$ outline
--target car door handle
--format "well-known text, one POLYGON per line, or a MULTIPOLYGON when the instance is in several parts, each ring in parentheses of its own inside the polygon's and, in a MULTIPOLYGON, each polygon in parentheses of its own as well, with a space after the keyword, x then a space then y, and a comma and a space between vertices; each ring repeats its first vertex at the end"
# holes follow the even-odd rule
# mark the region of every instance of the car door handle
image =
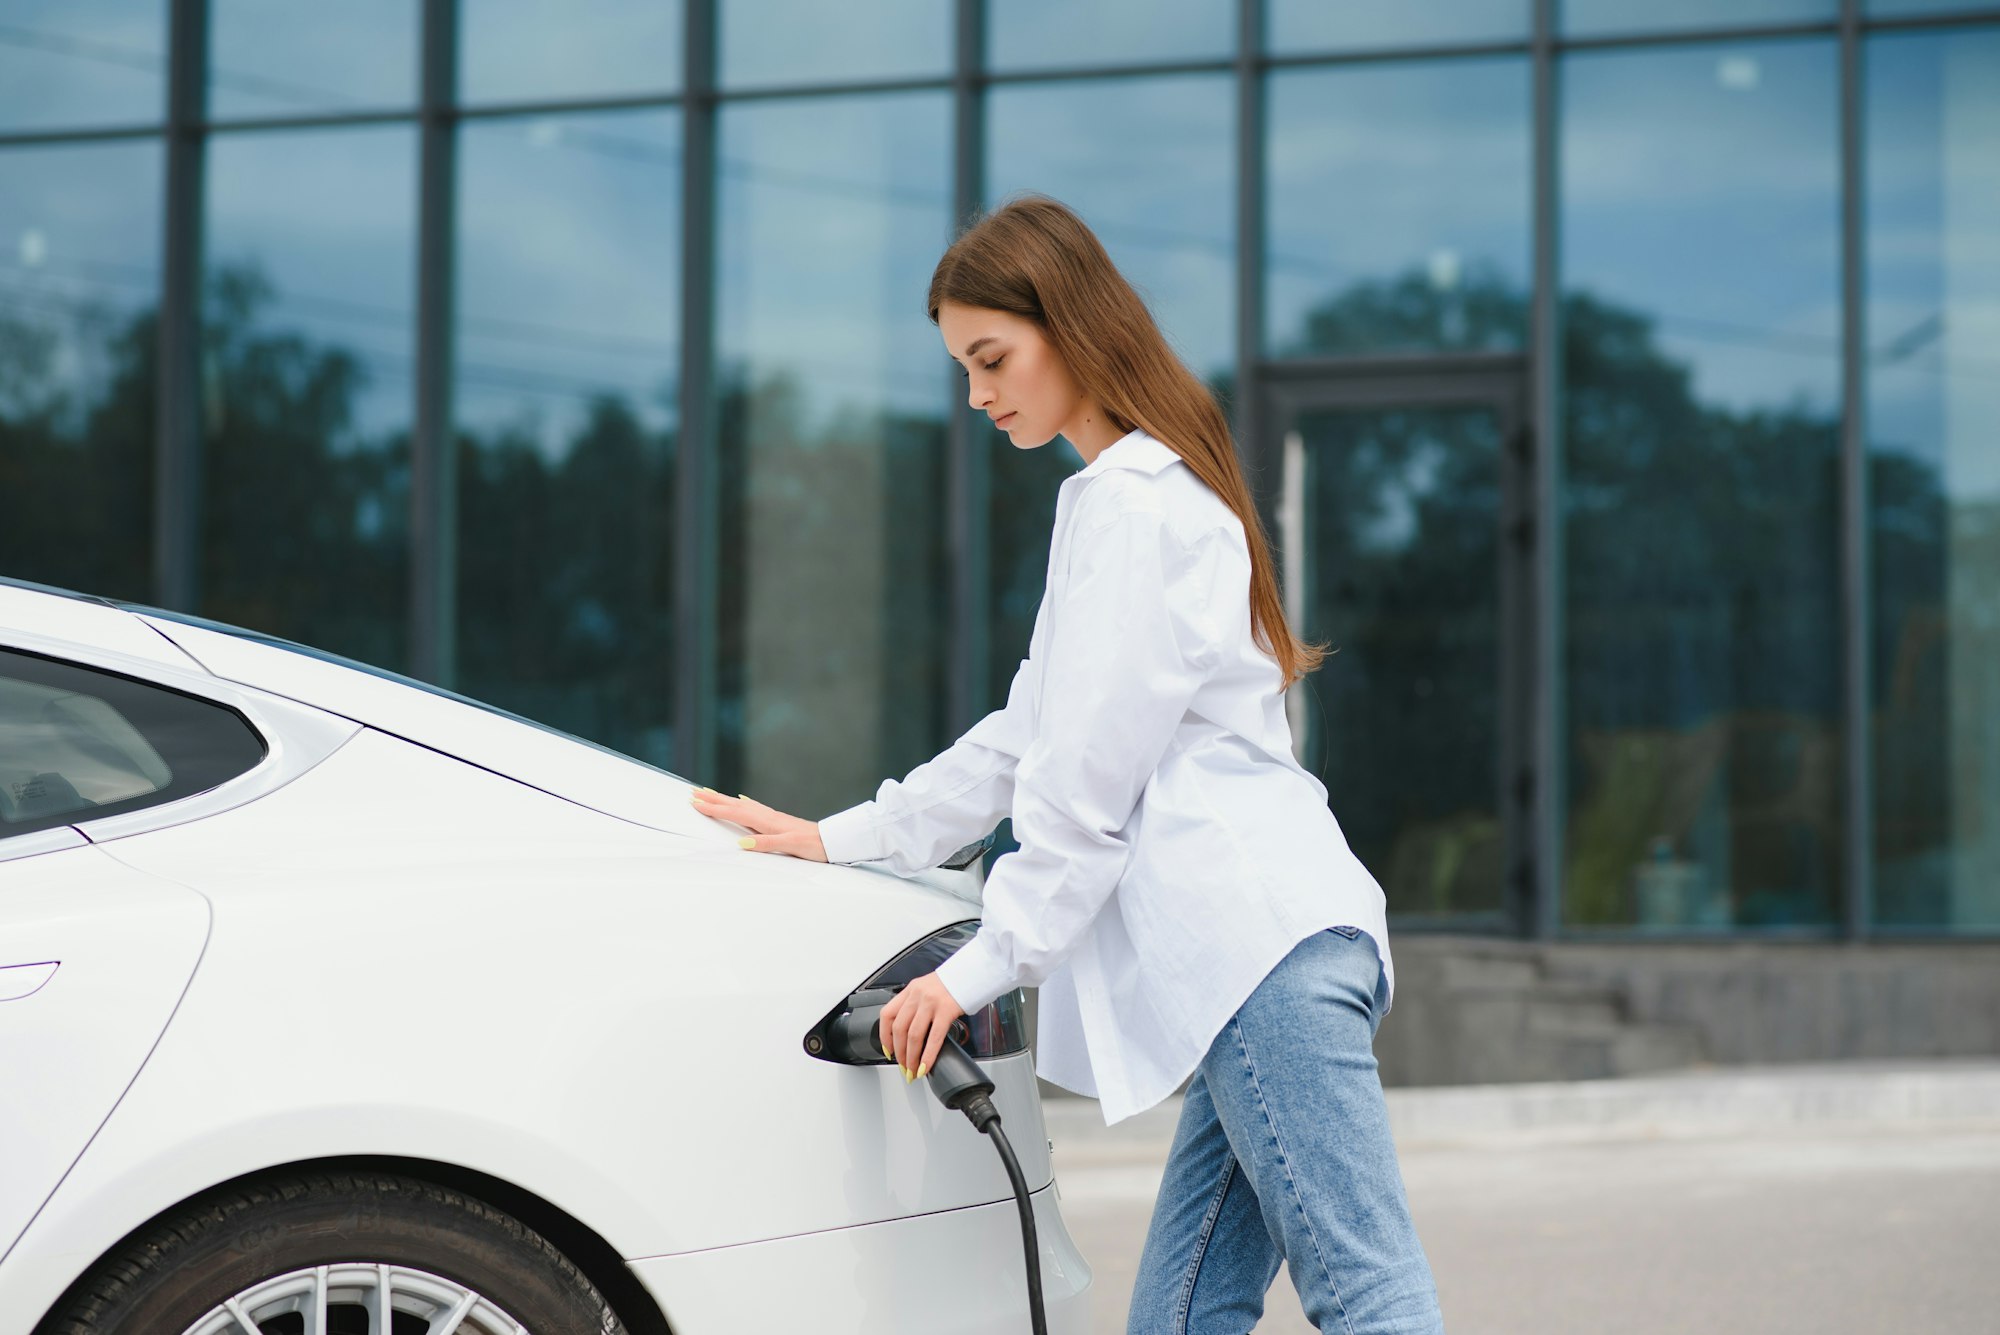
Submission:
POLYGON ((0 967, 0 1002, 22 999, 34 994, 51 978, 58 968, 59 960, 0 967))

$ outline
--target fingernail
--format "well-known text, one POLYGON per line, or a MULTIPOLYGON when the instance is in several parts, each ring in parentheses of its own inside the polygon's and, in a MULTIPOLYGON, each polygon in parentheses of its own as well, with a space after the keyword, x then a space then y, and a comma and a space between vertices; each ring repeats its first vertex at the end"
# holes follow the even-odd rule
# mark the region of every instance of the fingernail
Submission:
POLYGON ((694 791, 699 793, 712 794, 716 791, 706 786, 699 786, 694 791))
POLYGON ((905 1067, 904 1072, 906 1083, 913 1082, 915 1076, 905 1067))
POLYGON ((739 793, 738 796, 743 799, 748 800, 746 794, 739 793))
POLYGON ((921 1078, 926 1075, 928 1068, 928 1063, 921 1063, 917 1071, 917 1077, 921 1078))
POLYGON ((745 849, 752 849, 756 847, 755 839, 749 836, 739 837, 739 846, 745 849))

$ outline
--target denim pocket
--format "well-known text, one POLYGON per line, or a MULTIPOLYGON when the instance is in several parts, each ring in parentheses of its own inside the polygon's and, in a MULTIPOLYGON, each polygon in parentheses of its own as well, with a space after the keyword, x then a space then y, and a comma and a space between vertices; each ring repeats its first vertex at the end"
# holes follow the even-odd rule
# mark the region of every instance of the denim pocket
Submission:
POLYGON ((1328 930, 1340 933, 1350 939, 1356 939, 1362 930, 1357 926, 1332 926, 1328 930))

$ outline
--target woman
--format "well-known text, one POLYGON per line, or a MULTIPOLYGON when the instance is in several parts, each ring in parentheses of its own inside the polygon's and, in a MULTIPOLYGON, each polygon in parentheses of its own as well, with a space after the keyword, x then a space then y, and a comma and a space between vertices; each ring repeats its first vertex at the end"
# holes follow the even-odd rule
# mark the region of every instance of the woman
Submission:
POLYGON ((1045 1079, 1099 1099, 1109 1125, 1188 1085, 1130 1305, 1130 1332, 1248 1331, 1283 1258, 1305 1311, 1321 1330, 1358 1335, 1442 1330, 1432 1276, 1409 1214, 1371 1041, 1394 996, 1383 891, 1347 847, 1320 781, 1296 763, 1281 693, 1324 657, 1288 629, 1267 543, 1219 406, 1168 347, 1145 306, 1086 225, 1061 203, 1037 194, 1012 200, 965 231, 935 266, 927 310, 967 378, 969 400, 1024 449, 1064 436, 1086 461, 1060 488, 1044 600, 1007 702, 943 753, 863 802, 816 823, 701 789, 697 808, 750 829, 745 848, 838 863, 881 861, 903 875, 936 865, 1010 816, 1020 848, 993 865, 978 933, 934 972, 910 982, 882 1012, 883 1047, 911 1080, 928 1072, 954 1019, 1019 986, 1038 986, 1037 1069, 1045 1079))

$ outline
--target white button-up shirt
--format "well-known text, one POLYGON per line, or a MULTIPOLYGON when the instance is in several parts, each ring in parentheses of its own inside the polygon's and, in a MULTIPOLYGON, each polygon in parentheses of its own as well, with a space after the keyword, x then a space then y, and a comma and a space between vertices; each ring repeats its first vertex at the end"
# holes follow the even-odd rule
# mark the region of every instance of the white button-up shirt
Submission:
POLYGON ((996 860, 983 886, 981 928, 937 970, 942 983, 968 1013, 1019 986, 1038 986, 1037 1071, 1052 1083, 1099 1099, 1107 1125, 1157 1104, 1190 1076, 1224 1023, 1297 942, 1331 925, 1358 926, 1372 935, 1394 999, 1384 891, 1348 847, 1321 782, 1295 760, 1278 665, 1251 638, 1249 545, 1237 516, 1165 443, 1135 429, 1060 484, 1043 600, 1005 706, 981 719, 948 749, 866 800, 817 823, 829 862, 880 862, 905 876, 937 865, 1011 816, 1018 849, 996 860))

